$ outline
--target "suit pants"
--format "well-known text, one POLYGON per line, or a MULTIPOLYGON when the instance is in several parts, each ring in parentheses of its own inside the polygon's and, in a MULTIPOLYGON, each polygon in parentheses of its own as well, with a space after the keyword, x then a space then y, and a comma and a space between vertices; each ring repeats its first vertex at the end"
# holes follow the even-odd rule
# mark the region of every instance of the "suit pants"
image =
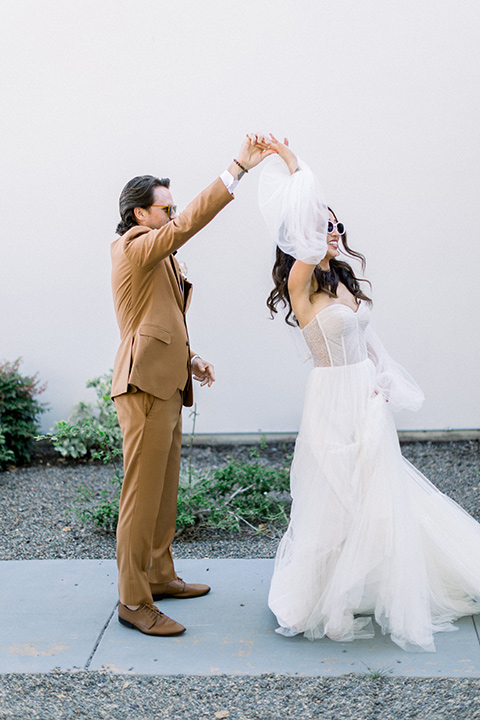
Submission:
POLYGON ((170 400, 162 400, 143 391, 129 392, 115 398, 117 413, 123 436, 124 478, 121 495, 117 531, 117 561, 119 576, 119 594, 120 602, 127 605, 135 605, 152 602, 151 584, 168 582, 176 578, 171 549, 176 527, 176 516, 182 433, 182 393, 179 389, 170 400))

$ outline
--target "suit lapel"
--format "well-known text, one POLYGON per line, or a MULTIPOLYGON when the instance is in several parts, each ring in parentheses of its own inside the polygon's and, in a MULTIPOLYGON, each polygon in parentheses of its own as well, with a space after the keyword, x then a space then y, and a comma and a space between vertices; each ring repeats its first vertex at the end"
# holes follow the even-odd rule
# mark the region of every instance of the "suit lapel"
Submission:
POLYGON ((170 270, 171 280, 175 295, 179 306, 183 309, 184 304, 184 300, 182 292, 182 280, 180 270, 177 262, 173 255, 170 255, 170 270))
POLYGON ((191 299, 191 295, 192 285, 189 281, 185 280, 183 281, 184 295, 184 312, 186 313, 190 305, 191 299))

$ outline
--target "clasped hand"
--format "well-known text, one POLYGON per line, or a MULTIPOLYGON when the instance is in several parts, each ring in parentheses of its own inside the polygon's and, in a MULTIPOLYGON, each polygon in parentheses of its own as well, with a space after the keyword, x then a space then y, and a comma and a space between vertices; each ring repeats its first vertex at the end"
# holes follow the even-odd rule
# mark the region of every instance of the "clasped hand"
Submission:
POLYGON ((261 161, 270 155, 274 154, 277 151, 271 147, 268 137, 262 134, 250 133, 246 137, 236 158, 247 171, 258 165, 261 161))
POLYGON ((276 138, 271 132, 269 136, 257 133, 248 133, 247 140, 242 147, 242 151, 245 150, 248 155, 248 160, 245 160, 247 169, 256 165, 269 155, 276 154, 284 160, 292 174, 298 169, 298 162, 296 157, 289 147, 289 141, 285 137, 283 143, 276 138))

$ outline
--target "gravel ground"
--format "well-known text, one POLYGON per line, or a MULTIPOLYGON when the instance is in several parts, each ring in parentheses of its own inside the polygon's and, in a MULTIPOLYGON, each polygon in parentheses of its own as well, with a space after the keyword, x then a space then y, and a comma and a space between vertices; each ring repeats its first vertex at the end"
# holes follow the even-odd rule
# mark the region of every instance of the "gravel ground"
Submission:
MULTIPOLYGON (((82 525, 70 511, 78 494, 78 486, 86 486, 96 494, 109 487, 110 469, 94 464, 63 464, 53 457, 37 458, 44 463, 0 474, 0 559, 38 559, 69 558, 98 559, 115 557, 115 540, 113 535, 82 525)), ((405 456, 441 490, 449 495, 478 520, 480 520, 480 443, 476 441, 446 442, 404 443, 402 447, 405 456)), ((249 531, 235 536, 210 529, 199 529, 182 534, 174 544, 175 556, 179 558, 191 557, 231 558, 274 557, 281 530, 268 527, 264 534, 256 534, 249 531)), ((200 471, 216 468, 226 464, 230 457, 281 466, 289 462, 294 445, 284 446, 269 446, 260 452, 260 457, 252 460, 252 447, 193 447, 192 467, 200 471)), ((185 470, 189 449, 185 448, 182 462, 185 470)))
MULTIPOLYGON (((121 676, 95 672, 56 673, 28 675, 11 674, 0 676, 0 719, 18 720, 28 718, 46 720, 82 718, 117 720, 151 720, 157 718, 202 718, 242 720, 274 720, 286 718, 334 720, 471 720, 480 719, 480 681, 471 679, 389 678, 352 675, 332 678, 301 678, 267 675, 256 677, 180 677, 121 676)), ((72 514, 65 513, 72 506, 79 485, 86 485, 97 493, 107 487, 111 472, 104 467, 92 464, 71 465, 39 454, 36 465, 0 474, 0 559, 75 558, 113 558, 115 549, 113 536, 81 525, 72 514)), ((405 456, 440 488, 480 521, 480 442, 406 443, 402 446, 405 456)), ((175 550, 176 557, 273 557, 281 532, 269 530, 269 536, 247 533, 235 536, 202 529, 176 539, 175 550)), ((247 461, 251 456, 251 447, 219 448, 193 448, 193 465, 200 470, 222 466, 230 455, 247 461)), ((293 448, 268 446, 260 455, 259 462, 282 465, 293 448)))
POLYGON ((480 680, 388 678, 374 679, 349 675, 338 678, 297 678, 269 675, 257 677, 203 676, 184 677, 119 676, 101 673, 68 673, 54 672, 47 675, 13 675, 0 677, 0 718, 12 720, 77 720, 85 717, 91 720, 154 720, 158 718, 178 719, 281 720, 436 720, 474 720, 480 718, 480 680))

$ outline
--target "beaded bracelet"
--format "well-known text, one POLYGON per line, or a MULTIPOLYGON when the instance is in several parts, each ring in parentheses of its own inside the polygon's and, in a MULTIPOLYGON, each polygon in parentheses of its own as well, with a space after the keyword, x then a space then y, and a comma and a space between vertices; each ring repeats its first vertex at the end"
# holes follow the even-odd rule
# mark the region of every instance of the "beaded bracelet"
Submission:
POLYGON ((248 170, 238 161, 239 160, 233 159, 233 162, 237 164, 241 169, 242 171, 248 174, 248 170))

